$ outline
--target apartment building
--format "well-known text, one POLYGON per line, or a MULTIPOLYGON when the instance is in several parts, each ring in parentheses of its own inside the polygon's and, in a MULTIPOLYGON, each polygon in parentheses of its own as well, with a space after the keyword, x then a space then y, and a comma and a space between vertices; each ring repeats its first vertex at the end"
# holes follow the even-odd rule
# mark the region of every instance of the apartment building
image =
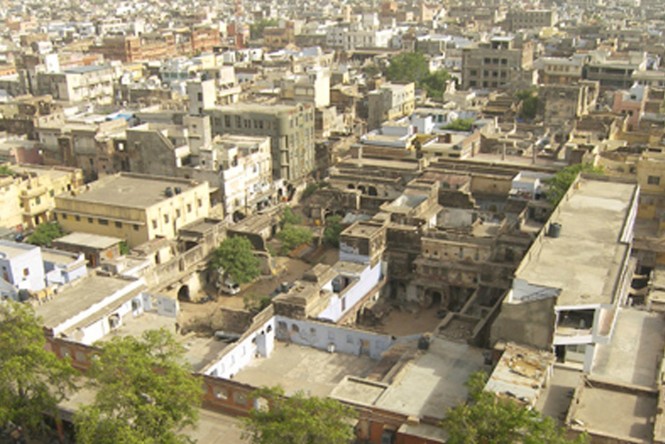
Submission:
POLYGON ((85 66, 70 68, 63 71, 51 73, 43 72, 37 74, 37 90, 39 94, 50 94, 54 99, 77 103, 85 101, 100 104, 111 104, 113 100, 115 73, 112 67, 105 65, 99 66, 85 66))
POLYGON ((122 238, 132 247, 159 237, 172 239, 177 235, 178 229, 198 219, 208 217, 210 209, 209 187, 207 182, 201 183, 190 180, 165 177, 120 173, 103 178, 87 186, 82 192, 56 196, 55 218, 67 232, 80 232, 122 238))
POLYGON ((386 83, 368 94, 368 119, 367 121, 368 129, 371 130, 379 128, 383 122, 398 119, 402 117, 409 116, 415 109, 415 83, 399 84, 386 83))
POLYGON ((510 11, 507 16, 506 21, 509 31, 513 32, 525 29, 538 29, 552 27, 556 25, 558 19, 556 10, 552 9, 532 9, 530 10, 516 9, 510 11))
POLYGON ((222 106, 203 111, 211 116, 212 135, 234 134, 239 135, 270 137, 271 143, 272 169, 274 179, 283 179, 289 181, 297 181, 302 179, 312 172, 315 166, 314 126, 315 122, 313 105, 307 104, 298 104, 294 105, 276 104, 265 105, 244 103, 231 106, 222 106))
POLYGON ((525 78, 526 71, 531 69, 533 61, 533 44, 529 42, 522 42, 521 46, 517 46, 514 37, 510 36, 494 37, 489 42, 479 43, 462 50, 462 89, 478 89, 501 88, 525 78))

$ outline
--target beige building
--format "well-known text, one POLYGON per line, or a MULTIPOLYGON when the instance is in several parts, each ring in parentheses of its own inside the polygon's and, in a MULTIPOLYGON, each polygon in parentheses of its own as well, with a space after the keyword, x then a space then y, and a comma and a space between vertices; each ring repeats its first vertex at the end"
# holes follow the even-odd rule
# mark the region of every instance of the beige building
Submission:
POLYGON ((84 66, 80 67, 66 69, 62 72, 48 73, 39 73, 37 77, 37 89, 40 94, 48 94, 52 95, 54 99, 72 102, 78 102, 89 101, 101 104, 109 104, 113 102, 113 85, 115 78, 114 68, 108 66, 84 66))
POLYGON ((228 134, 233 134, 251 136, 269 136, 271 141, 272 173, 274 179, 283 179, 287 181, 299 181, 311 173, 315 168, 314 107, 310 104, 285 105, 281 104, 242 104, 238 103, 230 106, 222 106, 204 111, 211 115, 212 136, 228 134))
POLYGON ((208 217, 210 210, 209 188, 207 182, 200 183, 190 180, 122 173, 106 177, 88 185, 84 191, 56 197, 56 219, 66 231, 96 234, 124 239, 131 248, 158 237, 171 239, 176 236, 178 229, 198 219, 208 217))
POLYGON ((61 167, 47 167, 36 165, 24 165, 16 166, 12 165, 8 168, 14 172, 14 176, 0 176, 0 226, 19 230, 26 229, 31 229, 41 223, 52 219, 52 212, 55 206, 55 196, 78 189, 83 184, 83 176, 80 169, 61 167))
POLYGON ((464 49, 462 55, 462 89, 491 89, 500 88, 528 78, 528 70, 532 69, 533 59, 533 43, 524 41, 520 47, 517 46, 514 37, 508 36, 492 37, 491 42, 481 43, 464 49))
POLYGON ((516 9, 509 12, 506 20, 510 31, 515 31, 525 29, 536 29, 552 27, 557 24, 557 14, 555 10, 551 9, 536 9, 532 10, 516 9))
POLYGON ((382 85, 377 89, 369 93, 368 98, 368 129, 371 130, 379 128, 383 122, 394 120, 410 115, 415 109, 415 83, 399 84, 394 84, 388 83, 382 85))

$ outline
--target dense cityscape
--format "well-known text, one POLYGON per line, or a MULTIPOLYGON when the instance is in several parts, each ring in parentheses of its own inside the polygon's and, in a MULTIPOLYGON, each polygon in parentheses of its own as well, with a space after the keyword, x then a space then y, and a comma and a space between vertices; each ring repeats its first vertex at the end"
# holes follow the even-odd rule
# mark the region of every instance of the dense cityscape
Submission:
POLYGON ((3 0, 0 17, 0 443, 402 444, 567 443, 665 443, 665 66, 665 13, 662 0, 517 0, 227 1, 52 2, 3 0))

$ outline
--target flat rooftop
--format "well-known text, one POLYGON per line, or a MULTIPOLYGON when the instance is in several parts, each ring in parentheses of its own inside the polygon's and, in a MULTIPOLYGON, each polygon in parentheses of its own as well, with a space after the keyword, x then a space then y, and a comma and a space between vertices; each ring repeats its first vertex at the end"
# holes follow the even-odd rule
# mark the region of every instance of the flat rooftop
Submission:
POLYGON ((9 241, 0 240, 0 259, 10 259, 16 258, 32 250, 40 248, 30 244, 26 244, 9 241))
POLYGON ((90 248, 100 250, 104 250, 114 246, 122 242, 122 239, 113 237, 79 232, 73 232, 54 241, 55 244, 65 245, 79 247, 90 248))
POLYGON ((169 198, 164 194, 167 187, 171 188, 180 187, 184 193, 199 185, 192 181, 173 178, 166 178, 154 176, 146 176, 119 174, 104 178, 90 185, 90 189, 86 190, 75 196, 63 196, 59 198, 69 200, 110 205, 122 207, 141 208, 148 208, 169 198))
POLYGON ((619 311, 611 343, 597 345, 596 352, 591 374, 601 376, 606 379, 623 383, 632 384, 655 388, 657 381, 658 371, 662 352, 665 347, 665 338, 662 333, 665 329, 665 321, 661 315, 629 308, 624 308, 619 311))
MULTIPOLYGON (((198 372, 214 361, 229 344, 225 342, 217 340, 211 336, 198 335, 194 331, 185 335, 177 334, 173 335, 185 349, 184 356, 191 366, 193 372, 198 372)), ((154 312, 145 312, 139 316, 135 317, 129 315, 124 317, 121 326, 102 338, 98 343, 107 341, 117 336, 130 336, 139 337, 148 330, 165 329, 170 332, 175 333, 176 318, 160 315, 154 312)))
POLYGON ((330 395, 337 385, 348 375, 363 377, 367 376, 378 362, 366 356, 358 356, 340 353, 330 353, 316 349, 295 344, 276 341, 274 350, 269 358, 256 358, 232 378, 237 381, 257 387, 281 385, 289 396, 301 390, 309 395, 322 397, 330 395))
POLYGON ((620 277, 623 261, 629 250, 629 245, 620 241, 628 217, 637 185, 585 179, 580 179, 579 186, 568 199, 561 202, 550 221, 561 224, 561 235, 557 238, 543 236, 531 246, 515 275, 516 279, 521 279, 538 286, 561 289, 557 305, 562 306, 570 306, 592 304, 610 304, 614 302, 615 288, 620 277))
POLYGON ((601 384, 594 380, 590 380, 578 389, 571 407, 567 422, 574 424, 574 428, 587 431, 591 435, 596 435, 613 438, 618 442, 647 443, 652 442, 653 430, 652 418, 655 416, 657 408, 657 391, 651 391, 633 390, 629 387, 601 384))
POLYGON ((43 319, 43 325, 49 328, 55 328, 85 310, 100 302, 114 293, 130 285, 133 281, 114 277, 110 277, 98 275, 90 275, 76 281, 70 286, 64 289, 60 292, 51 300, 35 307, 36 314, 43 319))
POLYGON ((435 337, 431 343, 429 349, 402 368, 390 386, 374 405, 378 407, 416 417, 429 417, 443 419, 448 409, 457 405, 467 399, 467 390, 465 383, 471 374, 480 370, 485 370, 483 353, 481 349, 474 348, 466 344, 449 341, 435 337))

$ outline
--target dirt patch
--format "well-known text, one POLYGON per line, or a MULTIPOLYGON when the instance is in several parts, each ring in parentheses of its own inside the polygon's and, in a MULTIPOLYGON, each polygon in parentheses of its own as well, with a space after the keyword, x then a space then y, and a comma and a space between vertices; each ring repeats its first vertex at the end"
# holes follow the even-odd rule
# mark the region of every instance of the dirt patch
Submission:
POLYGON ((396 336, 405 336, 432 332, 441 321, 437 314, 437 309, 425 310, 421 310, 414 313, 397 309, 393 309, 383 320, 382 325, 375 327, 375 330, 381 333, 396 336))

